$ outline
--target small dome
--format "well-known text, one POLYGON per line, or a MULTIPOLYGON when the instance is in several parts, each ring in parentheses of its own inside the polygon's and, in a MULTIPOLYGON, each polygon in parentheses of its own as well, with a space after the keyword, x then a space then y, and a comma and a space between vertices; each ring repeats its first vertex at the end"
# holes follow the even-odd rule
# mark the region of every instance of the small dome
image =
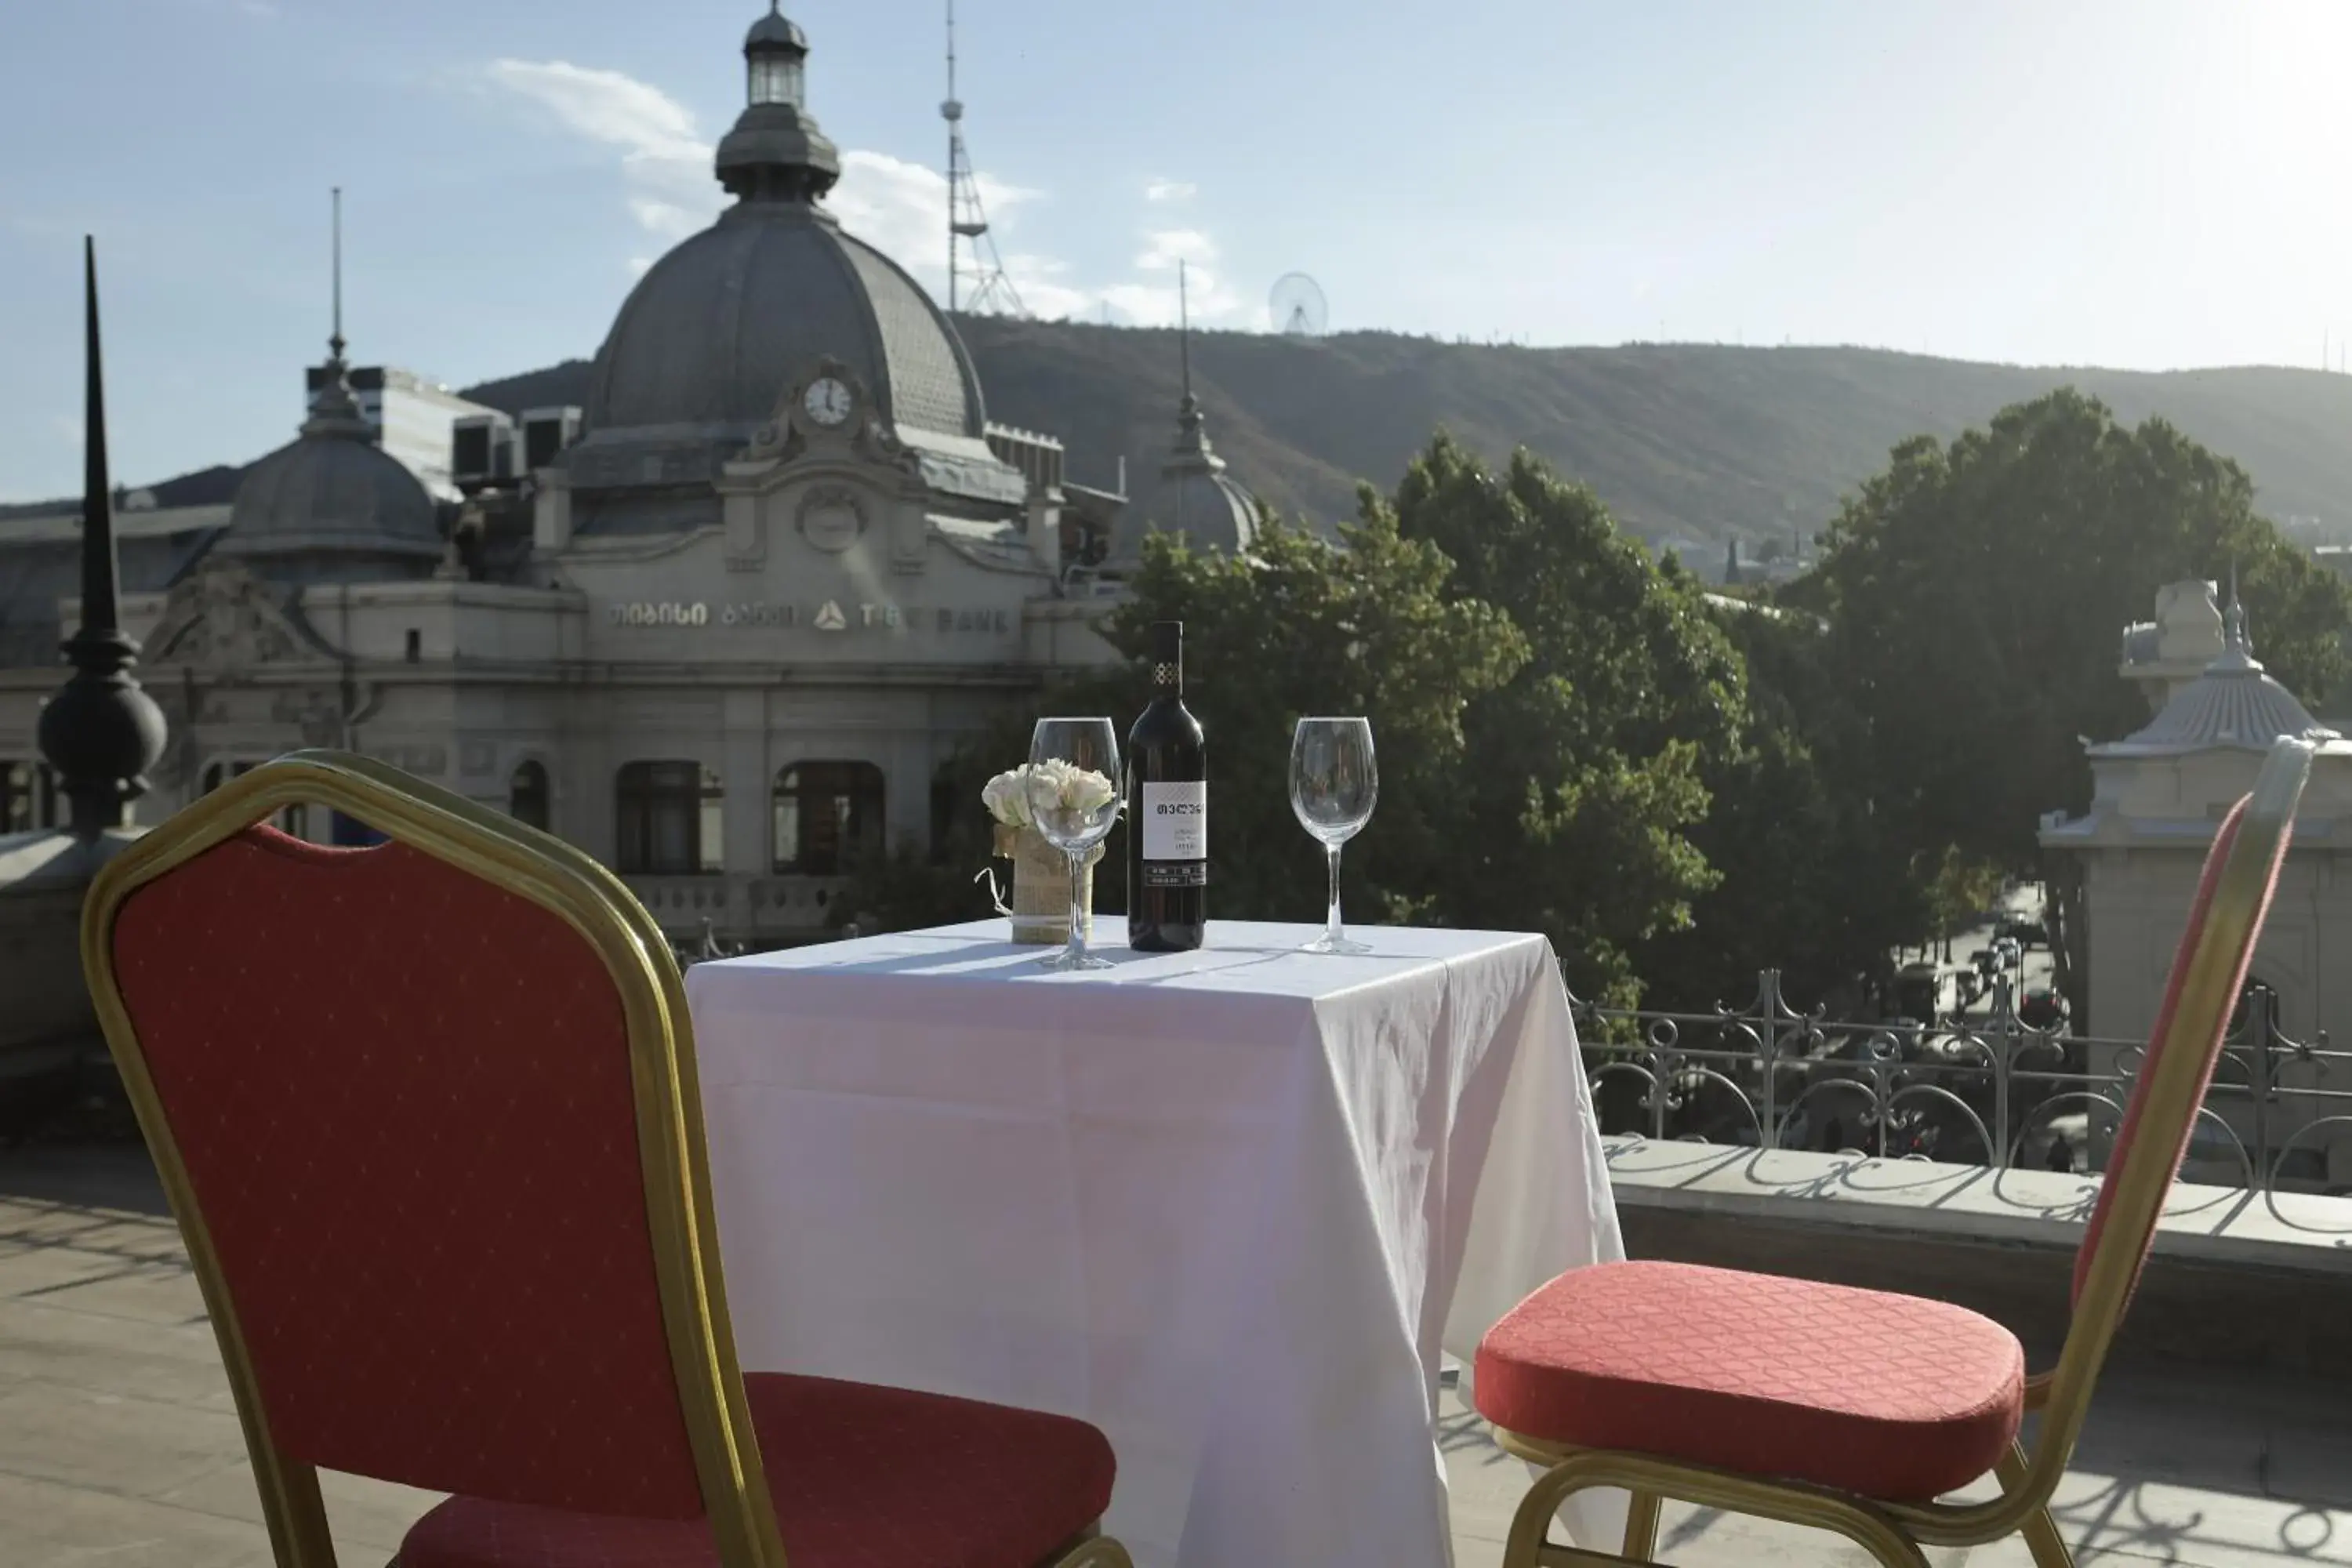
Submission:
POLYGON ((2221 749, 2266 751, 2280 736, 2295 736, 2325 742, 2341 738, 2321 723, 2253 658, 2244 629, 2242 609, 2232 597, 2228 612, 2225 649, 2197 679, 2181 688, 2146 727, 2119 742, 2094 749, 2093 755, 2170 755, 2221 749))
POLYGON ((747 33, 744 48, 748 52, 759 47, 781 46, 797 48, 805 54, 809 42, 802 29, 773 7, 771 12, 755 22, 747 33))
POLYGON ((1244 553, 1254 545, 1259 521, 1259 504, 1248 489, 1227 472, 1226 461, 1213 454, 1198 402, 1187 390, 1180 412, 1180 435, 1152 489, 1125 507, 1116 525, 1106 563, 1114 569, 1134 565, 1141 561, 1144 539, 1154 531, 1181 534, 1192 549, 1244 553))
POLYGON ((359 413, 338 362, 297 439, 259 459, 244 476, 233 501, 230 524, 219 548, 226 553, 247 556, 329 552, 415 560, 429 566, 443 551, 433 500, 415 474, 375 445, 372 429, 359 413))
POLYGON ((836 359, 859 378, 895 426, 980 439, 985 432, 979 379, 950 322, 905 271, 879 252, 844 233, 827 215, 803 202, 745 201, 728 210, 711 227, 680 243, 646 273, 625 302, 596 360, 586 417, 591 433, 666 426, 740 442, 770 419, 785 387, 824 358, 836 359))

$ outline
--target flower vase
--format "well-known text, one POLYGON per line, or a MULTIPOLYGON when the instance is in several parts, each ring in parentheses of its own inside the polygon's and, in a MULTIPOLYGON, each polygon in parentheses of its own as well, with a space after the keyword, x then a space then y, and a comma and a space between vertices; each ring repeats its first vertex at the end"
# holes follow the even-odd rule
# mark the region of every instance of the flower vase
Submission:
MULTIPOLYGON (((1009 914, 1013 942, 1041 944, 1066 942, 1069 932, 1071 884, 1066 855, 1052 847, 1034 827, 998 823, 994 828, 996 856, 1012 861, 1013 872, 1009 914)), ((1093 868, 1104 853, 1099 843, 1087 854, 1079 902, 1087 936, 1091 938, 1093 868)))

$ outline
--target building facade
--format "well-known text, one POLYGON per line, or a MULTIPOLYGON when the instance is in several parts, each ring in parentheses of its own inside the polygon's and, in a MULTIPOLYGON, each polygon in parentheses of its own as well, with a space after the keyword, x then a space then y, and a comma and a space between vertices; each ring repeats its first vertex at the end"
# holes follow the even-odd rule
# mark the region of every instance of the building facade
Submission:
MULTIPOLYGON (((2154 711, 2148 725, 2123 740, 2088 745, 2095 799, 2081 817, 2053 815, 2040 834, 2044 849, 2063 852, 2078 879, 2088 1017, 2077 1025, 2101 1040, 2143 1041, 2152 1029, 2174 955, 2218 822, 2252 786, 2270 745, 2283 734, 2314 741, 2318 753, 2294 823, 2294 836, 2249 976, 2277 994, 2280 1027, 2304 1041, 2352 1032, 2352 743, 2317 721, 2261 666, 2234 595, 2224 610, 2212 583, 2186 582, 2159 590, 2156 620, 2126 629, 2122 674, 2141 685, 2154 711)), ((2321 1101, 2293 1094, 2268 1111, 2273 1154, 2282 1139, 2299 1138, 2284 1174, 2308 1184, 2352 1185, 2352 1126, 2311 1127, 2321 1101)), ((2209 1104, 2252 1148, 2252 1105, 2224 1072, 2209 1104)), ((2282 1089, 2325 1089, 2315 1065, 2283 1059, 2275 1068, 2282 1089)), ((2125 1048, 2108 1047, 2094 1073, 2117 1071, 2125 1048)))
MULTIPOLYGON (((169 719, 171 741, 141 814, 151 821, 259 762, 301 745, 360 750, 558 833, 614 867, 673 934, 769 944, 819 936, 855 854, 933 835, 939 767, 956 745, 1053 675, 1115 657, 1096 628, 1119 590, 1086 563, 1118 530, 1122 499, 1064 487, 1058 441, 989 424, 978 375, 950 321, 896 262, 844 232, 823 205, 839 161, 802 100, 806 38, 772 13, 746 39, 748 105, 715 158, 733 205, 650 268, 625 300, 598 354, 580 437, 537 468, 469 486, 462 502, 436 501, 434 478, 386 450, 389 403, 371 420, 337 335, 298 437, 245 473, 231 504, 123 515, 123 627, 142 643, 142 677, 169 719)), ((0 778, 23 827, 54 808, 33 741, 40 703, 57 686, 55 628, 70 623, 76 515, 0 518, 0 629, 14 639, 0 674, 0 778)), ((363 838, 356 824, 296 820, 283 826, 322 842, 363 838)), ((1188 396, 1181 440, 1196 442, 1200 416, 1188 396)))

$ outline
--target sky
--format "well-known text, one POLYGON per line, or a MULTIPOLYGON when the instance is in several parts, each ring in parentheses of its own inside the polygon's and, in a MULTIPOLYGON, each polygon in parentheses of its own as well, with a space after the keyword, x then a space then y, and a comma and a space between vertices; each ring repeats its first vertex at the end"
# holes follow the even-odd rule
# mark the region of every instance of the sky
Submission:
MULTIPOLYGON (((1412 6, 1387 0, 961 0, 959 83, 969 144, 1009 275, 1033 314, 1142 323, 1173 321, 1180 258, 1203 327, 1265 331, 1269 287, 1293 270, 1320 283, 1332 327, 1556 345, 1653 341, 1868 344, 1966 359, 2158 369, 2250 363, 2316 366, 2352 343, 2352 0, 1463 0, 1412 6)), ((79 488, 79 237, 100 246, 114 471, 131 484, 256 456, 290 437, 329 329, 329 187, 345 189, 345 328, 354 363, 398 364, 454 386, 593 354, 637 273, 720 207, 709 156, 743 102, 740 43, 761 0, 17 0, 0 72, 0 500, 67 494, 79 488)), ((834 211, 945 292, 941 0, 795 0, 785 10, 809 33, 808 103, 845 161, 834 211)))

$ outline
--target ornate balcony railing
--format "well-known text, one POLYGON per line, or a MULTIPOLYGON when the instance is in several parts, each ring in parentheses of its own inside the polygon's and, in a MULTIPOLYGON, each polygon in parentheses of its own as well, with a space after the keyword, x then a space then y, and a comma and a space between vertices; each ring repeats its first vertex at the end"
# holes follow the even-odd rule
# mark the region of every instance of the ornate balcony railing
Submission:
MULTIPOLYGON (((1779 970, 1764 970, 1751 1006, 1698 1014, 1617 1009, 1571 999, 1604 1132, 1969 1164, 2085 1172, 2101 1170, 2147 1046, 2143 1041, 2108 1039, 2027 1026, 2017 1014, 2008 979, 1996 981, 1989 1010, 1926 1023, 1839 1021, 1792 1008, 1782 994, 1779 970)), ((2278 1192, 2352 1194, 2352 1052, 2331 1050, 2324 1031, 2310 1043, 2291 1038, 2279 1026, 2276 993, 2258 984, 2246 991, 2193 1135, 2183 1179, 2260 1190, 2273 1207, 2278 1192)))

